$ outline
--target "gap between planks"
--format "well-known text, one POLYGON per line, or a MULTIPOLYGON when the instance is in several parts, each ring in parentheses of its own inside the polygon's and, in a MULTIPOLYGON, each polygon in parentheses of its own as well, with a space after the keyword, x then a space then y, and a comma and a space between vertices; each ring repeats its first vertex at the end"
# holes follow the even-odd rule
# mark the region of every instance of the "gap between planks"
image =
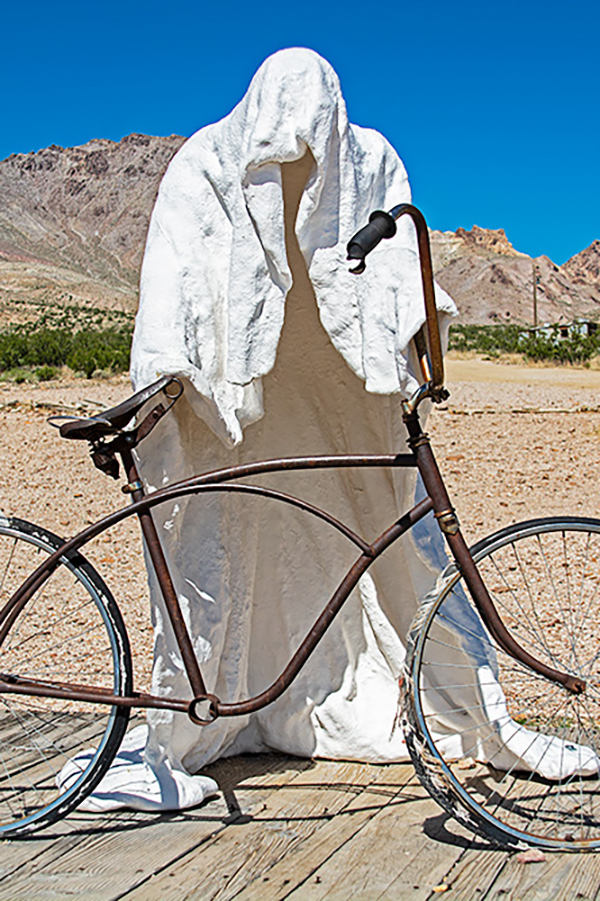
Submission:
POLYGON ((209 768, 220 784, 223 794, 200 808, 171 814, 122 813, 105 816, 73 815, 41 838, 43 850, 39 854, 34 840, 6 842, 0 847, 8 860, 15 852, 20 864, 0 881, 0 899, 66 898, 80 893, 88 901, 107 901, 120 897, 154 873, 175 861, 239 819, 239 813, 226 805, 224 798, 236 795, 243 810, 251 813, 262 806, 266 794, 273 790, 273 784, 284 784, 304 768, 310 767, 311 761, 273 755, 257 755, 223 761, 209 768), (251 781, 251 787, 246 789, 243 781, 251 781))

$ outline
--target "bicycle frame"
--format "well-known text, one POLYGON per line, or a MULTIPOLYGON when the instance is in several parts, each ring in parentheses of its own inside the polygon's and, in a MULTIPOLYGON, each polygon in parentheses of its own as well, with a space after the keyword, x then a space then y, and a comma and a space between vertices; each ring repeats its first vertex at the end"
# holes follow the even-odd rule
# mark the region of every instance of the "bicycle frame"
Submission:
POLYGON ((448 397, 443 385, 443 366, 427 228, 421 212, 406 203, 393 209, 389 214, 394 220, 408 213, 417 229, 426 312, 427 338, 420 332, 415 342, 425 381, 410 400, 403 402, 404 420, 408 431, 411 453, 394 455, 356 455, 283 458, 241 465, 195 476, 146 495, 130 448, 120 450, 133 503, 81 531, 45 560, 18 589, 0 613, 0 646, 26 603, 56 569, 62 559, 76 553, 90 540, 128 517, 137 514, 183 661, 192 694, 191 698, 166 698, 134 691, 129 697, 117 696, 109 690, 66 683, 38 681, 0 673, 0 691, 130 707, 158 708, 184 712, 198 725, 207 725, 218 717, 248 714, 271 704, 292 683, 360 579, 381 554, 432 510, 485 624, 502 649, 544 677, 564 686, 575 695, 584 691, 587 685, 581 679, 548 667, 527 653, 506 629, 481 578, 463 536, 428 439, 419 422, 418 406, 426 396, 437 402, 448 397), (183 496, 223 491, 258 495, 291 505, 325 521, 358 547, 361 552, 279 677, 261 693, 245 700, 223 701, 208 691, 198 663, 151 513, 154 506, 183 496), (352 467, 417 467, 428 497, 403 514, 371 544, 325 511, 301 499, 267 488, 237 482, 247 476, 284 471, 352 467))
POLYGON ((231 716, 253 712, 272 702, 289 686, 320 640, 364 572, 386 549, 432 509, 432 501, 428 498, 415 506, 370 543, 325 511, 301 499, 268 488, 231 482, 246 476, 295 470, 359 467, 415 467, 414 454, 354 456, 322 456, 278 459, 233 467, 194 477, 149 494, 144 493, 131 452, 125 452, 122 457, 129 484, 133 486, 131 505, 113 513, 90 526, 68 541, 26 579, 0 613, 0 645, 26 603, 51 575, 62 559, 78 552, 82 547, 107 529, 134 515, 138 516, 193 693, 193 700, 166 698, 135 692, 130 698, 114 696, 106 690, 54 682, 50 685, 14 677, 10 684, 0 675, 0 691, 105 703, 134 707, 154 707, 188 712, 193 721, 203 724, 219 716, 231 716), (340 584, 282 674, 270 687, 256 697, 233 703, 223 703, 207 690, 197 661, 192 649, 191 641, 150 511, 160 504, 185 496, 216 491, 237 492, 261 496, 289 504, 323 520, 357 546, 361 553, 340 584), (198 716, 195 707, 207 699, 211 706, 211 719, 198 716))

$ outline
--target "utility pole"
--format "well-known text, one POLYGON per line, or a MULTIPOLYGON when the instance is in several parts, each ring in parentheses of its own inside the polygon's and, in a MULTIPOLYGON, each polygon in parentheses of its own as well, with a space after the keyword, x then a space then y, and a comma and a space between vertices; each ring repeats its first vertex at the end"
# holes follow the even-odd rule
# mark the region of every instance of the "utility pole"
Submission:
POLYGON ((538 319, 537 304, 537 293, 538 273, 536 264, 534 259, 532 260, 532 267, 533 289, 533 324, 534 328, 537 328, 538 319))

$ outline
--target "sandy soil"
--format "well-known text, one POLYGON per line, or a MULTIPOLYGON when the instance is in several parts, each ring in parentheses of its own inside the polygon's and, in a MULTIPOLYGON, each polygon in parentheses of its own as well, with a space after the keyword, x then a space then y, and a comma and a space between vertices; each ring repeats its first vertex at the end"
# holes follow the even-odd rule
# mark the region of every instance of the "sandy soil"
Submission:
MULTIPOLYGON (((127 376, 109 380, 75 380, 44 383, 38 386, 6 384, 0 386, 0 510, 5 514, 35 522, 61 536, 69 536, 127 502, 121 491, 122 480, 115 481, 100 472, 91 463, 86 442, 65 441, 47 422, 48 415, 70 412, 79 415, 90 415, 105 406, 113 406, 131 393, 127 376)), ((86 547, 85 554, 108 583, 121 608, 132 644, 136 649, 136 681, 148 687, 149 663, 152 653, 152 632, 148 609, 146 579, 142 561, 141 541, 135 522, 128 520, 116 529, 107 532, 86 547)))
POLYGON ((600 458, 600 373, 589 370, 504 366, 484 361, 450 361, 447 365, 447 381, 451 394, 448 403, 434 410, 428 427, 467 539, 473 540, 512 522, 531 517, 562 514, 592 516, 600 515, 600 489, 598 485, 598 466, 600 458))
MULTIPOLYGON (((502 366, 490 362, 450 360, 447 365, 450 400, 432 413, 428 428, 468 541, 472 541, 514 521, 545 515, 560 514, 596 516, 600 513, 600 371, 502 366)), ((5 384, 0 386, 0 511, 32 520, 61 535, 69 535, 126 502, 119 485, 90 465, 86 444, 64 441, 45 421, 51 412, 80 411, 80 416, 117 403, 129 394, 129 381, 124 377, 100 381, 76 380, 33 386, 5 384)), ((85 552, 116 593, 140 659, 150 660, 152 641, 140 540, 134 522, 128 521, 89 546, 85 552)), ((137 668, 147 685, 148 665, 137 668)))

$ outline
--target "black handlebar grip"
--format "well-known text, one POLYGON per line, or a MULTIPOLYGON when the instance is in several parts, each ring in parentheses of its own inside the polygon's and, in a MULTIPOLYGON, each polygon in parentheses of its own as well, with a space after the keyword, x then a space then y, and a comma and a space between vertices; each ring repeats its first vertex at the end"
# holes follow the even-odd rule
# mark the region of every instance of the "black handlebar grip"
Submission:
POLYGON ((348 259, 356 259, 364 262, 365 256, 375 248, 383 238, 390 238, 397 232, 395 219, 389 213, 382 211, 374 211, 369 218, 369 224, 362 228, 352 237, 347 246, 348 259))

